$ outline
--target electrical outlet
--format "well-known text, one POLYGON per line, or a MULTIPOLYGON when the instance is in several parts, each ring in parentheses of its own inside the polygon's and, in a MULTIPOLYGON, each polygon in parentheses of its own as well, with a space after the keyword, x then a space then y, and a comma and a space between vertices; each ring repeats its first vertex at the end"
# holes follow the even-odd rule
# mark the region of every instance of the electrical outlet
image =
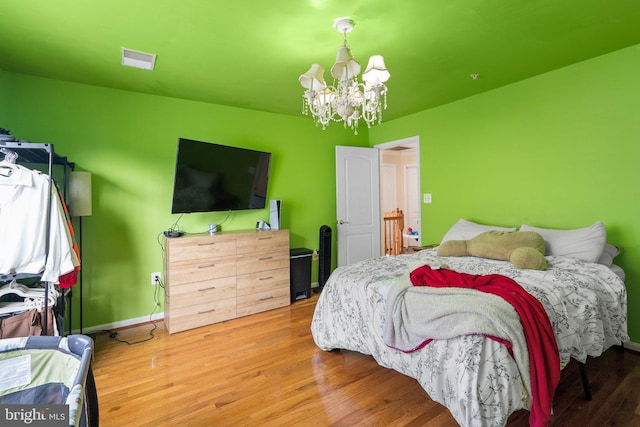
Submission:
POLYGON ((316 261, 319 260, 319 254, 317 250, 314 250, 312 256, 312 260, 316 261))
POLYGON ((151 273, 151 285, 156 285, 160 284, 161 278, 161 273, 159 272, 155 272, 151 273))

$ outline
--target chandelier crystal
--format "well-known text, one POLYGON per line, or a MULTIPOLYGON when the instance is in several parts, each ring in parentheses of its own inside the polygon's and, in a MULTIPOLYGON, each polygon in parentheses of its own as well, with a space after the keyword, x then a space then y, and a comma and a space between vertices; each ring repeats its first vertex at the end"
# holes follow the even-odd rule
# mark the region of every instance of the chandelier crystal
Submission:
POLYGON ((321 125, 324 130, 331 121, 343 122, 345 127, 351 127, 357 136, 358 123, 361 119, 369 126, 382 121, 382 111, 387 108, 386 96, 387 90, 385 83, 391 76, 385 66, 383 57, 379 55, 371 56, 362 77, 363 83, 356 81, 361 69, 360 65, 352 56, 348 46, 346 34, 352 31, 354 26, 354 21, 348 18, 337 18, 333 25, 344 35, 343 45, 338 49, 335 63, 331 69, 331 74, 334 79, 333 85, 329 86, 324 82, 324 68, 318 64, 313 64, 310 69, 299 77, 299 81, 305 90, 303 97, 303 114, 313 116, 316 126, 321 125))

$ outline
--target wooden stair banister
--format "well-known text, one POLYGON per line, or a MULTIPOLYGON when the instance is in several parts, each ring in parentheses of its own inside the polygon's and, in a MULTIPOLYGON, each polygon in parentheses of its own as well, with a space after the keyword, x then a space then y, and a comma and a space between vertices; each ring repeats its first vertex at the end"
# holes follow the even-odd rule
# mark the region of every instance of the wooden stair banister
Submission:
POLYGON ((383 213, 384 223, 384 230, 385 252, 385 256, 397 255, 402 253, 403 241, 404 217, 404 213, 398 207, 393 211, 383 213))

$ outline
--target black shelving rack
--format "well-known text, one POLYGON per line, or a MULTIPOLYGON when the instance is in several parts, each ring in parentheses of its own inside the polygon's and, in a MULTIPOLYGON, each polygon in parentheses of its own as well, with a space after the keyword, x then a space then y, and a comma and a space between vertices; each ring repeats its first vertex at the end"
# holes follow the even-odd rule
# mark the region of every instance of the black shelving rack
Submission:
MULTIPOLYGON (((63 193, 63 197, 66 196, 66 183, 69 177, 69 173, 75 168, 75 164, 68 161, 67 157, 61 156, 55 153, 53 144, 45 143, 34 143, 26 141, 0 141, 0 147, 18 154, 18 159, 15 163, 46 165, 48 177, 48 200, 46 205, 47 209, 47 220, 45 244, 45 266, 49 252, 49 248, 51 212, 53 178, 54 165, 61 165, 63 168, 63 182, 61 186, 63 193)), ((42 277, 42 273, 37 274, 29 273, 0 273, 0 282, 4 282, 23 279, 33 279, 37 280, 42 277)), ((43 333, 45 336, 48 332, 48 303, 49 287, 55 285, 47 281, 43 281, 45 288, 43 327, 43 333)), ((69 305, 71 308, 71 298, 69 298, 69 305)))

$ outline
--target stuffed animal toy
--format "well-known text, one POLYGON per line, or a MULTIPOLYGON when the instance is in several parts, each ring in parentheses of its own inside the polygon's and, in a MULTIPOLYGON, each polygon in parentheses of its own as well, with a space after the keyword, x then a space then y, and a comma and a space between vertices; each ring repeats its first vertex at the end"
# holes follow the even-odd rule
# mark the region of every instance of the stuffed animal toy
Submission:
POLYGON ((460 256, 471 256, 510 261, 516 268, 521 269, 546 270, 547 266, 545 256, 545 242, 541 235, 535 232, 521 231, 509 232, 492 230, 480 234, 469 240, 449 240, 442 243, 438 249, 438 255, 443 257, 460 256))

